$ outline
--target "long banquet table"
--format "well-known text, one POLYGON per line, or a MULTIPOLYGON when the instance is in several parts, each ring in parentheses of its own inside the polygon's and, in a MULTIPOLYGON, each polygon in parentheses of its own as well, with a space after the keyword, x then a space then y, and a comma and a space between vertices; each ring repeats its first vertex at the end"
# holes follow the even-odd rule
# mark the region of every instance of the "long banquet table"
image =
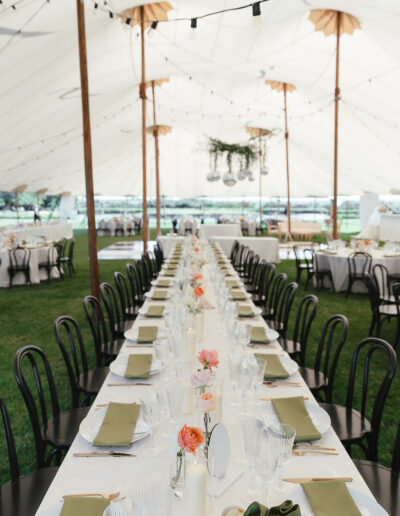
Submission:
MULTIPOLYGON (((94 451, 92 446, 78 434, 39 508, 37 515, 55 516, 58 512, 51 507, 61 507, 59 502, 62 495, 76 493, 111 493, 119 491, 122 495, 126 496, 152 482, 168 482, 170 464, 174 460, 171 446, 166 446, 161 455, 152 459, 146 459, 140 453, 149 446, 149 438, 134 443, 129 450, 138 457, 114 458, 78 458, 73 456, 73 452, 87 452, 94 451)), ((197 344, 198 349, 217 349, 219 353, 220 365, 218 372, 224 379, 223 414, 223 422, 227 427, 231 440, 232 462, 244 471, 243 475, 218 498, 213 501, 212 508, 206 514, 219 516, 225 507, 236 504, 246 507, 253 500, 247 494, 247 487, 250 478, 244 455, 244 447, 238 409, 231 406, 232 393, 228 365, 228 344, 221 320, 215 308, 216 299, 214 290, 210 282, 206 264, 205 269, 204 295, 213 307, 205 311, 203 341, 197 344)), ((352 477, 351 487, 371 497, 371 493, 334 431, 331 427, 323 436, 319 444, 336 448, 339 454, 335 456, 321 456, 315 455, 293 456, 283 468, 283 477, 329 477, 333 476, 352 477)), ((161 374, 151 377, 152 387, 139 386, 111 387, 107 385, 110 381, 129 382, 110 373, 93 404, 90 411, 95 411, 97 404, 113 401, 131 402, 145 399, 153 389, 165 396, 166 384, 161 374)), ((317 403, 297 371, 292 378, 302 385, 298 387, 279 386, 273 389, 263 384, 259 394, 266 397, 307 396, 313 403, 317 403)), ((144 325, 164 326, 163 319, 148 319, 140 317, 135 321, 135 326, 144 325)), ((186 516, 183 502, 175 499, 172 512, 172 516, 186 516)), ((273 503, 279 503, 291 496, 291 491, 299 487, 297 485, 286 483, 286 491, 273 503)), ((265 347, 265 353, 283 353, 277 341, 265 347)), ((199 424, 198 416, 192 415, 183 419, 181 423, 199 424)), ((255 320, 247 320, 251 324, 265 324, 260 316, 255 320)), ((142 353, 140 348, 130 348, 129 352, 142 353)), ((128 352, 125 343, 120 353, 128 352)), ((145 348, 143 352, 148 353, 150 348, 145 348)))
POLYGON ((233 224, 218 224, 208 225, 202 224, 199 228, 199 239, 208 239, 215 236, 220 236, 241 237, 242 235, 241 227, 239 223, 233 224))

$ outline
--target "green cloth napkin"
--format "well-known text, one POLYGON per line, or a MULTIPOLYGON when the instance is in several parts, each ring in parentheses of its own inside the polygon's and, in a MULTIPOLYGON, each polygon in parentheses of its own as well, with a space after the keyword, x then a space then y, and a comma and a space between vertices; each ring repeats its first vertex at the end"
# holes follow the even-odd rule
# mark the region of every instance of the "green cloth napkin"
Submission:
POLYGON ((157 306, 151 305, 153 306, 150 306, 145 314, 146 317, 161 317, 163 316, 164 308, 166 307, 162 306, 157 306))
POLYGON ((151 298, 151 299, 156 300, 165 300, 167 297, 167 292, 163 290, 154 290, 152 295, 151 298))
POLYGON ((294 397, 290 398, 278 398, 271 401, 281 423, 288 424, 295 428, 296 432, 295 442, 309 441, 321 439, 321 435, 315 427, 309 415, 305 406, 303 397, 294 397))
POLYGON ((149 378, 153 355, 151 354, 130 354, 128 360, 126 370, 124 375, 126 378, 145 379, 149 378))
POLYGON ((110 501, 103 498, 97 497, 71 497, 65 499, 61 511, 60 516, 102 516, 105 510, 109 506, 110 501))
POLYGON ((170 287, 171 283, 170 280, 160 279, 157 282, 156 286, 159 287, 167 288, 170 287))
POLYGON ((158 331, 158 327, 154 326, 140 326, 138 331, 138 335, 137 342, 140 343, 146 343, 153 342, 157 337, 158 331))
POLYGON ((238 313, 239 317, 254 317, 254 315, 255 315, 251 306, 249 305, 242 305, 238 304, 238 313))
POLYGON ((173 277, 175 276, 175 271, 171 270, 164 270, 163 274, 164 276, 173 277))
POLYGON ((332 481, 314 482, 308 482, 301 485, 307 497, 315 516, 361 516, 361 513, 354 502, 344 481, 333 480, 332 481))
POLYGON ((238 282, 234 280, 230 279, 226 280, 225 281, 227 286, 231 288, 240 288, 242 285, 238 282))
MULTIPOLYGON (((102 424, 96 437, 93 442, 93 445, 98 446, 117 446, 126 447, 130 446, 132 438, 140 411, 140 405, 133 403, 130 404, 110 402, 102 424)), ((75 513, 78 514, 86 514, 84 513, 75 513)))
POLYGON ((280 505, 272 507, 270 509, 257 502, 252 502, 245 512, 244 516, 279 516, 283 515, 292 516, 301 516, 301 511, 298 505, 294 505, 292 501, 287 500, 280 505))
POLYGON ((268 344, 270 343, 270 341, 266 334, 265 329, 264 327, 260 326, 254 326, 252 327, 251 336, 251 342, 255 343, 268 344))
POLYGON ((177 267, 177 265, 173 263, 169 263, 168 265, 167 263, 167 269, 170 270, 175 270, 177 267))
POLYGON ((278 356, 271 354, 255 354, 256 357, 265 359, 267 361, 267 365, 264 377, 265 380, 272 379, 281 379, 288 378, 289 374, 283 366, 278 356))
POLYGON ((245 293, 241 291, 238 291, 240 292, 231 289, 231 293, 232 299, 237 301, 238 300, 246 300, 247 298, 245 293))

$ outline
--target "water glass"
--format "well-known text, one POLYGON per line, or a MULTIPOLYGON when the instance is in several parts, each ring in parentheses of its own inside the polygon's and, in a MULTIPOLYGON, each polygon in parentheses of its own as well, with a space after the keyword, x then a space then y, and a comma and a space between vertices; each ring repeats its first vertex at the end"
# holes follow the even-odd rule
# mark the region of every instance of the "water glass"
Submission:
POLYGON ((144 422, 149 426, 150 432, 150 447, 146 448, 143 452, 143 457, 155 457, 161 452, 161 448, 155 443, 154 438, 154 431, 156 426, 160 423, 161 415, 161 401, 160 396, 156 393, 152 393, 150 399, 145 402, 141 407, 142 415, 144 422))
MULTIPOLYGON (((293 445, 296 434, 296 430, 291 425, 279 423, 268 426, 267 432, 274 450, 276 451, 277 457, 277 464, 279 468, 288 462, 292 454, 293 445)), ((279 475, 277 490, 284 490, 285 486, 281 480, 281 475, 279 475)))
MULTIPOLYGON (((264 429, 263 421, 257 418, 251 416, 241 420, 242 431, 243 435, 245 454, 245 458, 249 467, 251 477, 255 476, 256 468, 256 463, 260 454, 261 440, 264 429)), ((249 495, 252 496, 256 494, 254 491, 254 480, 252 477, 251 479, 249 491, 249 495)))
POLYGON ((173 493, 168 483, 164 484, 163 479, 153 485, 135 493, 132 496, 133 513, 137 516, 171 516, 172 512, 173 493))
POLYGON ((185 390, 182 384, 176 382, 168 385, 167 388, 167 396, 170 415, 172 421, 178 423, 182 415, 183 405, 185 390))
POLYGON ((164 368, 169 356, 169 343, 167 338, 157 338, 153 343, 155 349, 155 353, 156 357, 161 363, 161 366, 163 370, 164 368))
POLYGON ((274 443, 267 431, 263 430, 261 435, 258 453, 254 463, 255 475, 261 489, 261 490, 258 496, 262 496, 269 506, 272 504, 268 493, 271 486, 275 480, 278 464, 278 453, 274 446, 274 443))
POLYGON ((239 323, 238 326, 237 333, 237 337, 239 344, 243 346, 244 348, 250 343, 251 339, 252 325, 244 323, 239 323))

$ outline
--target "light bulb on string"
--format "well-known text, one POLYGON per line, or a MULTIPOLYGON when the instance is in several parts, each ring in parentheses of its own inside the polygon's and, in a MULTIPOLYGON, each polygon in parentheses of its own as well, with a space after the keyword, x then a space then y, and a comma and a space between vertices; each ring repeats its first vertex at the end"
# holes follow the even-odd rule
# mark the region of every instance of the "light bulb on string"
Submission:
POLYGON ((253 26, 260 26, 262 22, 260 2, 256 2, 252 4, 253 26))
POLYGON ((196 39, 197 22, 197 18, 192 18, 191 21, 191 34, 190 36, 192 40, 196 39))
POLYGON ((158 24, 158 22, 156 21, 154 21, 151 23, 151 27, 149 29, 147 34, 149 38, 152 38, 154 35, 156 31, 158 24))

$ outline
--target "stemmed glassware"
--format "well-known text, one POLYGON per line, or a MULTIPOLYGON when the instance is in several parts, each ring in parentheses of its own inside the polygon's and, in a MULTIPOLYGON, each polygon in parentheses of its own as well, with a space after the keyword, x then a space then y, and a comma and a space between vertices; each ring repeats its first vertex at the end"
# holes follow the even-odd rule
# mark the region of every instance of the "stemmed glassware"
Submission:
POLYGON ((264 429, 262 430, 258 451, 254 465, 256 478, 261 489, 258 495, 263 497, 267 504, 271 506, 271 501, 268 495, 271 486, 275 480, 279 457, 279 452, 275 447, 275 443, 271 438, 270 434, 264 429))
POLYGON ((167 395, 169 410, 171 421, 175 425, 173 426, 178 426, 182 415, 185 390, 183 385, 177 382, 167 385, 167 395))
MULTIPOLYGON (((292 452, 296 431, 291 425, 278 423, 268 426, 267 432, 274 450, 277 452, 277 464, 281 472, 282 466, 287 463, 292 455, 292 452)), ((281 479, 281 474, 279 471, 277 489, 280 491, 286 489, 281 479)))
POLYGON ((142 416, 145 423, 149 426, 150 430, 150 446, 143 450, 143 457, 149 457, 149 458, 157 456, 161 452, 161 448, 155 443, 154 438, 154 431, 156 426, 160 423, 161 415, 161 400, 159 394, 154 392, 151 396, 142 406, 142 416))
MULTIPOLYGON (((153 343, 155 350, 155 354, 157 359, 161 362, 161 367, 163 371, 167 363, 169 356, 169 343, 167 338, 157 338, 153 343)), ((164 380, 168 380, 168 378, 164 375, 163 374, 164 380)))
POLYGON ((237 325, 237 337, 239 344, 243 346, 244 350, 249 343, 250 343, 251 339, 252 327, 250 324, 242 323, 237 325))
MULTIPOLYGON (((250 416, 241 420, 242 431, 244 443, 245 455, 248 464, 251 477, 256 474, 256 463, 260 454, 261 441, 264 429, 264 425, 263 421, 255 417, 250 416)), ((254 488, 254 483, 252 478, 251 480, 249 490, 249 495, 254 496, 257 494, 254 488)))
POLYGON ((255 370, 257 366, 256 364, 254 355, 243 355, 241 359, 238 364, 237 374, 238 382, 238 387, 241 392, 242 396, 242 413, 246 413, 245 406, 248 392, 251 388, 252 383, 255 370))
POLYGON ((267 360, 263 358, 257 357, 256 358, 257 368, 253 377, 253 382, 255 401, 257 404, 257 398, 258 390, 259 386, 263 384, 267 365, 267 360))

